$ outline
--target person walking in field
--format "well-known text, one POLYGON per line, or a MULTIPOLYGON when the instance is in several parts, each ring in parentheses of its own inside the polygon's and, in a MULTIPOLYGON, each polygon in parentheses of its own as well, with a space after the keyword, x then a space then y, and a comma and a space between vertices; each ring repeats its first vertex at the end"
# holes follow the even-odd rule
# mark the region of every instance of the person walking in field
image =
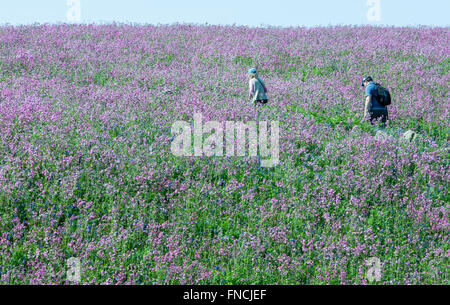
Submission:
POLYGON ((269 101, 266 95, 267 91, 267 89, 264 83, 258 76, 257 72, 255 68, 251 68, 253 69, 248 70, 249 80, 249 97, 255 105, 260 104, 265 104, 269 101))
POLYGON ((388 119, 388 113, 387 106, 391 104, 391 99, 389 91, 377 83, 374 82, 371 76, 365 76, 362 81, 361 86, 365 88, 365 96, 364 119, 369 119, 371 124, 374 125, 376 121, 381 121, 381 127, 385 128, 385 124, 388 119))

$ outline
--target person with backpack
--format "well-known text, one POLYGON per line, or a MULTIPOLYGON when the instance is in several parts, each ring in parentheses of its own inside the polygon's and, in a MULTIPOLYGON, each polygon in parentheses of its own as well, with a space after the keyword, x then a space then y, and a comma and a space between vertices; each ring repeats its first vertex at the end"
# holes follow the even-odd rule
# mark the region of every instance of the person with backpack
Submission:
POLYGON ((269 101, 266 95, 267 91, 267 89, 264 83, 258 76, 257 72, 255 68, 251 68, 253 69, 248 70, 249 80, 249 97, 255 105, 260 104, 265 104, 269 101))
POLYGON ((365 88, 366 100, 365 98, 364 117, 365 119, 369 118, 372 125, 374 125, 376 121, 381 120, 381 127, 385 127, 385 124, 388 119, 388 113, 387 106, 391 104, 391 99, 389 91, 383 87, 379 84, 374 82, 371 76, 365 76, 362 81, 361 86, 365 88))

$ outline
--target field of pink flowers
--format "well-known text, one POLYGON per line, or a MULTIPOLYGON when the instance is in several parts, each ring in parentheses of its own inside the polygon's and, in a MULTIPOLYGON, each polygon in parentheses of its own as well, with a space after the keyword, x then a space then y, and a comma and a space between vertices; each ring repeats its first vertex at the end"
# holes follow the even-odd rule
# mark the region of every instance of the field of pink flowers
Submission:
POLYGON ((193 25, 149 26, 115 25, 45 25, 0 27, 0 284, 66 284, 67 259, 75 257, 81 260, 81 284, 367 284, 367 258, 376 257, 381 261, 381 284, 446 284, 449 278, 449 108, 450 28, 333 27, 315 28, 257 28, 193 25), (203 114, 204 120, 228 121, 275 120, 280 121, 280 164, 273 168, 261 168, 254 157, 175 157, 170 150, 172 124, 178 120, 191 121, 195 111, 203 114), (389 109, 390 122, 385 132, 393 137, 375 138, 376 129, 361 120, 364 93, 360 85, 362 76, 368 74, 391 90, 393 104, 389 109), (269 91, 270 102, 258 111, 247 99, 247 70, 257 64, 269 91), (401 133, 409 129, 420 133, 424 140, 418 144, 398 141, 401 133))

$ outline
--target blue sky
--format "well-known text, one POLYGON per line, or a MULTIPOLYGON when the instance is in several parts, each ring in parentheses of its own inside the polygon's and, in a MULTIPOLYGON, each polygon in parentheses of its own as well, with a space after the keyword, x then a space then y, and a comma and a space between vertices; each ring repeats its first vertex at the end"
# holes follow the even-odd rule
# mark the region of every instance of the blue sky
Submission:
POLYGON ((320 26, 345 24, 357 25, 366 24, 403 26, 410 25, 449 26, 450 0, 269 0, 146 0, 11 0, 0 0, 0 24, 10 23, 16 25, 20 24, 69 22, 76 21, 77 11, 76 1, 79 1, 79 14, 81 23, 127 22, 157 24, 185 23, 210 24, 232 24, 252 26, 270 25, 275 26, 320 26))

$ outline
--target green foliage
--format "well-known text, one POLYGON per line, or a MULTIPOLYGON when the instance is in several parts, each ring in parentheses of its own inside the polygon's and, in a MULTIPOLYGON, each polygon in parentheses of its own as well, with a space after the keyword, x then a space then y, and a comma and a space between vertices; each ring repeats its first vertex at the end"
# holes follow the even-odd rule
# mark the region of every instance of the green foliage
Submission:
POLYGON ((94 84, 101 86, 105 86, 108 85, 112 78, 110 72, 111 71, 107 69, 105 70, 95 71, 93 76, 93 80, 94 84))
POLYGON ((253 66, 255 62, 253 58, 252 57, 242 56, 239 55, 233 58, 233 63, 237 65, 239 65, 245 67, 253 67, 253 66))

